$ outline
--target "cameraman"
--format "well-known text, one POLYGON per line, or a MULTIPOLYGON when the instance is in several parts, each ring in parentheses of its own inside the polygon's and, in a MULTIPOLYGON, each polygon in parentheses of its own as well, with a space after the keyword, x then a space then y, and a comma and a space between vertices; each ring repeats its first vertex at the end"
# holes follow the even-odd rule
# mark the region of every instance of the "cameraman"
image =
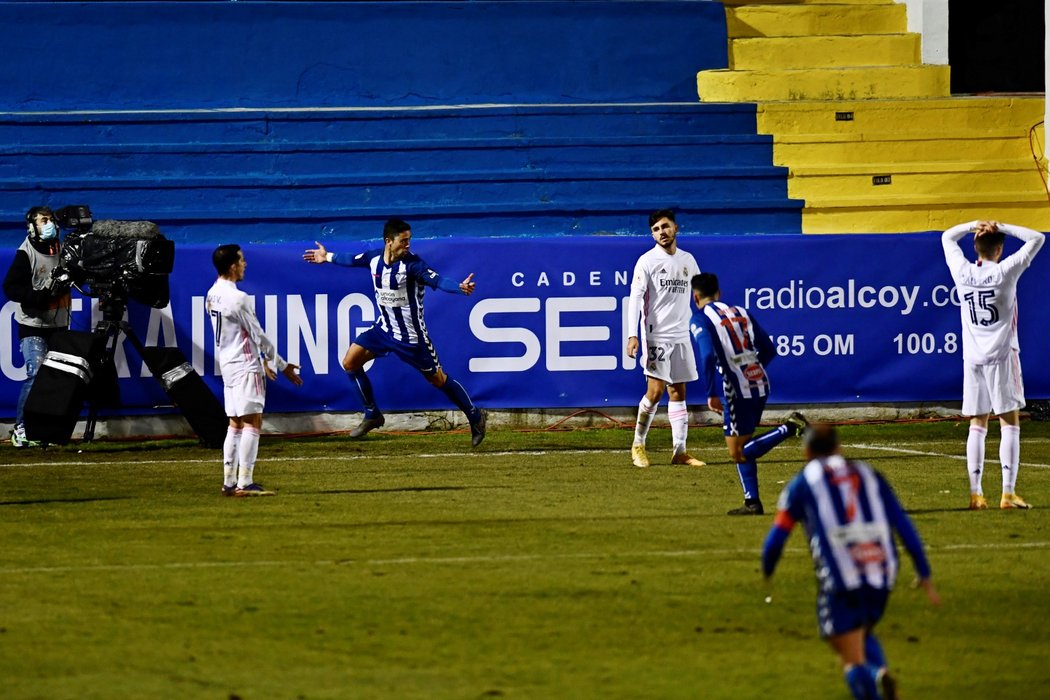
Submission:
POLYGON ((14 447, 28 447, 36 444, 26 439, 23 418, 24 405, 38 370, 47 352, 51 336, 58 331, 67 329, 70 324, 71 299, 69 277, 60 266, 60 249, 59 232, 52 210, 45 206, 30 208, 25 217, 28 235, 16 252, 3 284, 5 296, 21 305, 15 313, 21 350, 26 363, 26 378, 18 397, 15 425, 11 440, 14 447))

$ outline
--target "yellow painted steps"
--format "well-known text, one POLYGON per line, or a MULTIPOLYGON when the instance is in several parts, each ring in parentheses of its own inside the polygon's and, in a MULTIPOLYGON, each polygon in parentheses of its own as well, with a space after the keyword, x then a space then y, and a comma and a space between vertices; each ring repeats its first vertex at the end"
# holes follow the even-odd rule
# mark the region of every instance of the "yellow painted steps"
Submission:
POLYGON ((949 67, 940 65, 912 65, 906 66, 827 68, 815 68, 795 70, 714 70, 700 71, 697 76, 697 87, 700 100, 706 102, 755 102, 789 100, 854 100, 938 96, 947 96, 949 92, 949 67))
POLYGON ((851 5, 863 4, 867 5, 880 4, 892 4, 897 0, 722 0, 722 4, 726 6, 734 6, 777 5, 851 5))
POLYGON ((819 67, 878 66, 917 64, 921 63, 920 35, 915 33, 883 34, 859 36, 826 36, 770 37, 730 39, 728 43, 729 68, 740 70, 768 70, 819 67))
POLYGON ((774 134, 774 164, 797 168, 802 166, 834 163, 851 164, 896 162, 900 163, 950 160, 962 157, 972 160, 1017 159, 1030 156, 1030 148, 1027 134, 1014 129, 988 129, 915 132, 868 132, 861 134, 774 134))
POLYGON ((965 198, 954 193, 938 199, 930 198, 903 203, 896 199, 877 201, 866 200, 825 204, 817 208, 806 207, 803 211, 803 233, 811 234, 828 233, 902 233, 926 230, 943 230, 956 224, 975 219, 992 219, 1030 227, 1042 231, 1050 230, 1050 206, 1044 192, 1019 195, 1008 192, 1000 192, 965 198))
POLYGON ((1027 159, 975 161, 944 161, 905 163, 869 163, 850 165, 827 165, 792 168, 788 181, 788 197, 798 199, 804 199, 811 208, 830 200, 854 197, 859 199, 870 196, 878 197, 883 200, 918 195, 944 195, 949 193, 1005 192, 1018 193, 1038 192, 1042 190, 1042 181, 1035 162, 1031 157, 1027 159))
POLYGON ((725 7, 728 38, 757 37, 780 37, 822 35, 848 35, 899 34, 907 31, 906 5, 894 3, 854 3, 850 4, 769 4, 733 7, 725 7))
POLYGON ((768 102, 758 105, 757 124, 759 133, 862 133, 872 131, 927 131, 960 129, 1015 128, 1026 133, 1028 128, 1043 120, 1045 100, 1043 95, 1001 97, 953 97, 917 99, 810 102, 768 102))

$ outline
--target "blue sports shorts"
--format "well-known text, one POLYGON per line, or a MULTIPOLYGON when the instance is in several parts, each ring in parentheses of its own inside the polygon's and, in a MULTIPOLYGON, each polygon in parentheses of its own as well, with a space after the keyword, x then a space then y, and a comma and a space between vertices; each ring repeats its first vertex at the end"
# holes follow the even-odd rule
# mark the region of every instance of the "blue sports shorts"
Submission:
POLYGON ((882 618, 890 592, 886 589, 879 589, 868 586, 863 586, 859 589, 843 592, 819 593, 817 600, 817 615, 820 632, 822 638, 840 635, 861 628, 871 628, 882 618))
POLYGON ((729 436, 743 436, 752 435, 761 420, 762 415, 768 397, 746 398, 732 398, 727 396, 723 404, 723 419, 724 435, 729 436))
POLYGON ((379 358, 392 353, 402 361, 418 370, 423 374, 427 376, 435 374, 441 367, 435 350, 428 337, 423 343, 415 344, 405 343, 394 338, 376 325, 357 336, 352 342, 369 351, 379 358))

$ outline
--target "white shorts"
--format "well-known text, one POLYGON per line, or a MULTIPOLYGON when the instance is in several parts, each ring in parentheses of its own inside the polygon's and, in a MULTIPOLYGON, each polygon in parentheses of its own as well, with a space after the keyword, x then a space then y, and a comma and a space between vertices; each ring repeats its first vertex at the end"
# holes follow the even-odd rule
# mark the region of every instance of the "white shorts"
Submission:
POLYGON ((687 383, 695 381, 698 377, 691 341, 664 343, 656 343, 646 340, 642 347, 642 356, 645 375, 661 380, 669 384, 687 383))
POLYGON ((966 416, 983 416, 989 414, 999 415, 1023 408, 1025 403, 1023 383, 1018 353, 1013 352, 1008 359, 996 364, 980 365, 964 364, 963 398, 962 413, 966 416))
POLYGON ((224 400, 227 417, 240 417, 263 412, 265 401, 265 379, 261 373, 249 372, 239 378, 234 379, 232 385, 224 383, 224 400))

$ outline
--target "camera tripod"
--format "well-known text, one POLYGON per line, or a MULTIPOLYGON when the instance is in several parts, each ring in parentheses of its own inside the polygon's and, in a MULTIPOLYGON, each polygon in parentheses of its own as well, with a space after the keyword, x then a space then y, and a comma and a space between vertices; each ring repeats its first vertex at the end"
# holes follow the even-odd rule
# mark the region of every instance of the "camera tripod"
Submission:
POLYGON ((98 411, 103 404, 112 405, 119 404, 119 388, 116 375, 115 356, 121 332, 125 335, 141 357, 145 354, 145 347, 124 317, 128 299, 116 290, 108 290, 99 295, 99 307, 102 313, 102 317, 93 330, 95 337, 105 338, 99 368, 99 376, 93 383, 93 388, 89 400, 89 408, 83 439, 87 443, 93 440, 97 423, 98 411))

